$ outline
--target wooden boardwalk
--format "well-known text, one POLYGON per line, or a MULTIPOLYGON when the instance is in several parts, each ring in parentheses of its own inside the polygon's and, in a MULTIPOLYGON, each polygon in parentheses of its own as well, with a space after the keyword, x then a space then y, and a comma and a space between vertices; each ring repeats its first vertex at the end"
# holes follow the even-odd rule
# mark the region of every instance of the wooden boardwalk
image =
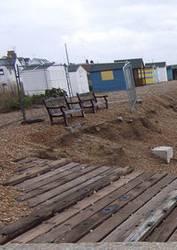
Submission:
POLYGON ((0 244, 11 243, 66 243, 99 242, 113 242, 154 241, 162 242, 171 241, 177 241, 177 176, 160 172, 156 173, 152 173, 140 171, 134 171, 130 168, 121 168, 105 166, 90 166, 73 162, 69 162, 65 159, 55 160, 46 160, 33 158, 29 158, 19 161, 18 173, 5 182, 4 185, 10 185, 22 191, 21 195, 18 198, 19 201, 26 201, 33 210, 29 216, 22 218, 17 222, 4 227, 0 229, 0 244))

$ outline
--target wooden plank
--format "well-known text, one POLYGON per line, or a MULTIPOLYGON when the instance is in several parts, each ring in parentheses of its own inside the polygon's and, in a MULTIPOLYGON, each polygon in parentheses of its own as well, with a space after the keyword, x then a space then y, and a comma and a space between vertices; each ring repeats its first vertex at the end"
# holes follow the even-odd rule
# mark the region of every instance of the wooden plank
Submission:
MULTIPOLYGON (((116 169, 111 171, 109 172, 111 173, 104 173, 89 180, 79 186, 76 187, 72 192, 56 202, 56 203, 43 207, 43 209, 36 209, 28 216, 23 218, 15 223, 6 226, 0 229, 0 244, 3 244, 7 242, 17 236, 38 225, 43 221, 46 220, 55 214, 55 213, 60 212, 67 208, 76 203, 80 200, 90 195, 95 191, 97 191, 104 187, 108 185, 113 181, 117 180, 120 176, 120 172, 116 169)), ((127 169, 130 171, 130 168, 127 169)))
MULTIPOLYGON (((90 217, 88 219, 84 220, 76 226, 71 230, 60 236, 54 241, 57 243, 66 242, 70 243, 71 242, 76 242, 87 234, 92 230, 119 211, 126 205, 141 194, 148 188, 152 186, 154 184, 160 179, 164 177, 164 174, 157 174, 152 177, 148 178, 142 183, 137 186, 136 186, 128 192, 123 195, 116 197, 118 198, 103 209, 94 214, 90 217)), ((85 241, 84 237, 82 241, 82 242, 85 241)))
POLYGON ((157 227, 154 230, 145 240, 145 241, 150 242, 166 242, 177 228, 177 207, 170 213, 172 214, 168 215, 166 219, 157 227))
MULTIPOLYGON (((82 184, 79 184, 79 185, 72 188, 72 187, 66 191, 63 192, 56 196, 45 201, 41 204, 38 206, 41 208, 44 206, 52 205, 54 203, 58 202, 58 200, 59 200, 67 195, 69 195, 73 192, 79 190, 80 186, 82 186, 82 184)), ((131 167, 127 167, 122 169, 116 168, 117 169, 112 168, 108 170, 107 170, 99 175, 97 175, 101 178, 104 174, 105 176, 106 178, 106 175, 112 174, 112 172, 115 172, 116 175, 119 175, 119 177, 127 174, 131 172, 132 172, 132 168, 131 167)), ((61 191, 67 187, 65 186, 64 186, 61 191)), ((94 179, 90 179, 93 181, 94 181, 94 179)), ((71 183, 67 184, 70 185, 70 184, 71 183)))
POLYGON ((172 242, 177 242, 177 231, 176 229, 168 240, 169 243, 169 241, 172 242))
POLYGON ((66 183, 72 181, 72 180, 80 177, 98 168, 97 166, 89 166, 89 167, 85 164, 81 164, 83 165, 78 165, 75 170, 77 170, 77 172, 75 171, 72 173, 67 175, 66 171, 62 174, 66 174, 62 177, 61 175, 57 175, 53 176, 53 178, 46 181, 50 181, 50 183, 48 183, 45 185, 37 187, 36 189, 23 195, 18 198, 18 200, 23 201, 37 196, 43 193, 65 184, 66 183))
MULTIPOLYGON (((143 219, 145 217, 151 213, 157 207, 161 204, 167 194, 172 191, 177 187, 177 183, 176 176, 172 175, 168 175, 164 178, 158 183, 153 187, 149 189, 153 196, 149 201, 142 205, 142 207, 135 212, 125 221, 113 230, 107 237, 102 240, 105 242, 121 242, 125 240, 128 236, 136 227, 143 219)), ((146 192, 141 196, 142 200, 147 196, 146 192)))
POLYGON ((40 158, 35 157, 22 157, 24 158, 14 160, 14 162, 20 163, 21 164, 25 163, 25 164, 33 161, 40 158))
POLYGON ((67 160, 66 159, 62 159, 58 161, 57 165, 51 164, 46 166, 40 167, 35 167, 27 172, 17 175, 13 176, 8 180, 4 182, 4 185, 15 185, 20 183, 26 180, 34 177, 38 175, 43 174, 49 171, 49 170, 57 168, 61 166, 62 165, 66 164, 67 160))
POLYGON ((10 242, 13 243, 24 243, 22 244, 28 243, 37 237, 50 231, 52 228, 57 226, 64 222, 73 216, 77 214, 82 210, 92 205, 99 200, 119 188, 126 184, 130 181, 134 179, 143 174, 143 171, 137 171, 129 174, 124 177, 119 179, 119 180, 114 182, 110 185, 93 194, 93 195, 82 200, 75 205, 61 213, 56 215, 55 216, 36 227, 19 236, 10 242))
POLYGON ((80 164, 72 162, 68 164, 57 169, 53 171, 47 172, 49 173, 43 174, 46 176, 40 176, 41 178, 40 180, 38 177, 35 177, 36 180, 38 178, 38 181, 34 180, 31 181, 33 181, 33 185, 29 184, 25 186, 25 192, 30 192, 45 185, 49 183, 57 180, 71 174, 71 173, 75 172, 80 171, 81 168, 86 166, 86 164, 78 165, 80 164))
POLYGON ((65 175, 63 172, 69 170, 70 170, 75 167, 79 165, 79 163, 71 162, 67 164, 59 167, 59 168, 52 170, 46 173, 25 181, 19 184, 15 185, 15 187, 24 190, 25 188, 25 192, 31 191, 32 190, 38 187, 37 185, 43 181, 45 182, 45 178, 46 179, 50 177, 54 176, 60 173, 60 174, 63 173, 65 175))
POLYGON ((44 202, 49 200, 50 199, 67 191, 68 190, 72 191, 72 187, 73 188, 78 185, 83 183, 88 180, 102 173, 110 170, 110 168, 105 166, 101 167, 100 167, 90 172, 83 176, 77 178, 69 182, 68 182, 61 186, 55 188, 35 197, 28 200, 28 204, 30 207, 34 207, 44 202))
MULTIPOLYGON (((154 196, 153 191, 154 186, 159 185, 158 181, 159 182, 162 181, 165 176, 165 175, 159 173, 153 176, 155 177, 150 181, 151 183, 147 189, 146 191, 145 191, 135 199, 126 205, 110 218, 108 219, 96 228, 95 227, 94 231, 89 233, 79 240, 79 242, 96 242, 100 241, 122 223, 133 213, 135 212, 144 204, 154 196), (159 178, 158 177, 159 174, 159 178)), ((131 192, 127 195, 131 195, 131 192)))
POLYGON ((43 166, 49 163, 50 163, 50 161, 46 159, 35 159, 35 160, 28 163, 19 163, 18 166, 20 167, 18 167, 16 172, 23 173, 21 172, 29 171, 29 169, 30 169, 37 166, 41 166, 41 165, 43 166))
MULTIPOLYGON (((113 230, 108 236, 103 239, 104 242, 120 242, 124 241, 127 236, 134 230, 135 230, 137 226, 143 219, 143 218, 147 216, 154 210, 158 207, 165 198, 168 193, 176 189, 177 185, 177 183, 176 176, 169 174, 153 187, 149 189, 149 191, 152 195, 152 197, 149 201, 144 204, 142 204, 142 207, 135 212, 125 221, 113 230)), ((142 201, 146 201, 148 197, 147 194, 148 196, 147 190, 142 196, 141 194, 141 199, 142 201)), ((139 202, 138 199, 137 202, 139 202)), ((134 204, 131 205, 134 206, 134 204)))
POLYGON ((148 177, 152 176, 152 174, 148 173, 144 173, 144 174, 138 177, 127 183, 127 184, 111 193, 105 197, 96 202, 91 206, 86 209, 59 226, 54 228, 54 230, 52 230, 48 233, 40 236, 41 237, 35 237, 37 238, 31 242, 36 243, 42 242, 40 243, 42 243, 55 241, 59 236, 67 232, 68 232, 69 229, 73 228, 77 225, 84 220, 86 220, 91 216, 97 212, 102 210, 104 207, 108 206, 111 202, 115 200, 122 195, 138 185, 139 184, 143 182, 148 177))
POLYGON ((168 195, 162 205, 148 217, 136 228, 136 230, 131 233, 125 240, 125 242, 136 242, 145 239, 153 230, 173 209, 177 204, 177 191, 174 191, 168 195))

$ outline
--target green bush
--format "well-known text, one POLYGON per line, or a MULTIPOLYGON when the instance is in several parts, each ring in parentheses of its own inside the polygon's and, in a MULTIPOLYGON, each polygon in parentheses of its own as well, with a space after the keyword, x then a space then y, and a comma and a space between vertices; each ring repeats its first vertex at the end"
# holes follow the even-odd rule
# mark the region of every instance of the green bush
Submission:
POLYGON ((59 89, 55 88, 51 88, 53 89, 46 90, 45 93, 45 97, 53 97, 62 96, 66 95, 67 97, 67 92, 65 90, 58 88, 59 89))
MULTIPOLYGON (((20 109, 20 103, 17 90, 16 93, 14 90, 12 93, 12 89, 10 89, 5 92, 3 92, 5 91, 0 89, 0 112, 8 112, 18 110, 20 109)), ((23 100, 23 104, 25 108, 29 108, 34 105, 41 105, 44 97, 55 97, 60 96, 67 95, 66 91, 59 89, 54 88, 50 90, 46 90, 44 94, 29 96, 24 96, 23 100)))
POLYGON ((38 105, 42 104, 42 101, 45 96, 44 94, 39 94, 41 95, 34 95, 31 97, 32 103, 33 104, 38 105))
POLYGON ((19 109, 19 102, 18 97, 9 97, 11 98, 4 99, 0 102, 0 106, 2 111, 5 112, 7 112, 17 110, 19 109))

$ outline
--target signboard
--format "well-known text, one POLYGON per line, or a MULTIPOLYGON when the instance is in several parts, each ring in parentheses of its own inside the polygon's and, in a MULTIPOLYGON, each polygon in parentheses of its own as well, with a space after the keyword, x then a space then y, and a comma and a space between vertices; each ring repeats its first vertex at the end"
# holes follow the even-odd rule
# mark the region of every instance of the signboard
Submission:
POLYGON ((126 82, 126 86, 128 97, 130 107, 131 111, 134 111, 136 107, 137 97, 136 93, 136 89, 134 80, 132 67, 131 63, 127 62, 126 62, 123 68, 124 76, 126 82))

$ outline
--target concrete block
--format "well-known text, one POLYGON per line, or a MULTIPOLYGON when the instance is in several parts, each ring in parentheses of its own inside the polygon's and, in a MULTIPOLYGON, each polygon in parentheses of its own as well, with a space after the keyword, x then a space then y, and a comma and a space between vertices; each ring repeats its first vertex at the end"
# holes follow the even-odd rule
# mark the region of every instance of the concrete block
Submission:
POLYGON ((117 243, 112 242, 108 243, 91 243, 71 244, 56 244, 50 243, 52 244, 9 244, 2 246, 0 246, 0 250, 176 250, 177 248, 177 243, 175 242, 159 243, 139 242, 127 243, 121 242, 123 243, 117 243))
POLYGON ((122 116, 118 116, 117 119, 119 122, 123 122, 123 117, 122 116))
POLYGON ((160 147, 156 147, 152 149, 152 153, 155 155, 160 157, 160 158, 165 160, 165 162, 169 164, 171 159, 173 158, 173 148, 169 146, 158 146, 160 147))

